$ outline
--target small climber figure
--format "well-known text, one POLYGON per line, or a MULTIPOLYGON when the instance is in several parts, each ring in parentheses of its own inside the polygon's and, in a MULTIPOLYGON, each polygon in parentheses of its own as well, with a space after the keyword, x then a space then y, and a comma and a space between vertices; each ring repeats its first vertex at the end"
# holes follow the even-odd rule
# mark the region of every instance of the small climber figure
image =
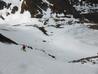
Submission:
POLYGON ((26 48, 32 49, 32 50, 34 49, 30 46, 24 44, 20 44, 22 45, 22 48, 21 49, 26 52, 26 48))
POLYGON ((23 44, 22 46, 22 50, 26 52, 26 48, 27 46, 23 44))

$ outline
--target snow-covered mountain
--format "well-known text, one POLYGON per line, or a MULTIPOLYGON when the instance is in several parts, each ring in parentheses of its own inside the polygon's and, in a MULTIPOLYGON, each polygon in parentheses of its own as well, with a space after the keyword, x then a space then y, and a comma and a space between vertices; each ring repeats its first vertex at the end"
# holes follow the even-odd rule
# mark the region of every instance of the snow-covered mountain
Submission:
POLYGON ((71 15, 75 18, 77 18, 82 22, 87 22, 98 23, 97 21, 98 21, 97 17, 98 15, 98 2, 96 0, 92 1, 84 0, 74 0, 76 1, 72 0, 51 0, 53 1, 49 0, 15 0, 17 1, 11 0, 1 0, 1 2, 4 1, 2 2, 6 2, 5 3, 1 3, 1 7, 5 8, 1 11, 0 10, 0 15, 3 15, 0 18, 4 19, 4 17, 9 15, 11 14, 15 14, 18 10, 18 12, 23 13, 26 11, 29 11, 31 15, 31 17, 41 18, 45 16, 51 17, 53 14, 60 15, 58 14, 63 14, 63 16, 71 15))
POLYGON ((48 13, 50 9, 50 15, 55 13, 56 14, 64 14, 64 16, 68 15, 70 15, 68 14, 73 15, 74 18, 79 18, 81 22, 82 21, 90 22, 94 23, 98 23, 98 17, 97 19, 98 15, 98 1, 96 0, 91 1, 89 0, 51 0, 53 1, 49 0, 24 0, 22 3, 21 9, 21 13, 22 13, 26 10, 28 10, 30 13, 32 18, 33 17, 37 17, 39 18, 45 16, 43 15, 47 15, 47 11, 48 13), (86 19, 88 20, 85 20, 86 19))
MULTIPOLYGON (((44 14, 42 18, 31 18, 31 13, 28 11, 24 11, 24 13, 22 14, 20 13, 21 9, 21 5, 22 1, 21 2, 17 0, 3 0, 7 3, 12 3, 12 7, 17 6, 19 10, 14 14, 11 13, 11 14, 7 16, 5 15, 4 17, 4 11, 6 10, 10 12, 12 10, 4 8, 2 11, 3 15, 2 15, 5 19, 0 18, 0 74, 98 74, 98 70, 97 72, 98 66, 98 30, 87 28, 90 27, 93 25, 97 25, 94 23, 80 22, 80 20, 73 17, 73 15, 68 15, 67 14, 65 18, 63 13, 59 14, 53 13, 52 15, 51 13, 51 9, 49 8, 43 13, 47 13, 48 14, 44 14)), ((48 4, 47 0, 41 0, 48 4)))

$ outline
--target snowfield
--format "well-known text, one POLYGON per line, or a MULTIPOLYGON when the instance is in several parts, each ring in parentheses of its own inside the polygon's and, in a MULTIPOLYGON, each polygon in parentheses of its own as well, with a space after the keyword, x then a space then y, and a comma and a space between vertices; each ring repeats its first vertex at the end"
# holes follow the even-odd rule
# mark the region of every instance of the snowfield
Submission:
MULTIPOLYGON (((63 18, 66 19, 65 23, 61 26, 64 28, 55 28, 54 25, 56 24, 51 17, 49 20, 48 25, 43 25, 43 21, 39 19, 34 18, 30 18, 30 14, 27 12, 23 13, 25 14, 19 14, 18 12, 14 15, 10 15, 4 20, 0 19, 0 33, 9 38, 15 41, 20 44, 25 44, 33 47, 33 50, 26 48, 26 52, 24 52, 21 48, 23 47, 20 45, 13 45, 8 44, 0 43, 0 74, 98 74, 98 62, 96 64, 88 63, 84 64, 78 63, 70 63, 68 62, 74 60, 79 59, 85 57, 97 55, 98 49, 98 31, 89 29, 85 26, 88 24, 84 23, 86 24, 73 23, 72 25, 68 25, 69 18, 63 18), (47 31, 47 32, 49 35, 50 36, 45 35, 42 31, 37 28, 36 26, 40 27, 44 26, 47 31), (54 26, 51 26, 52 25, 54 26)), ((71 20, 76 20, 72 18, 71 18, 71 20)), ((98 59, 96 60, 98 61, 98 59)))
MULTIPOLYGON (((57 28, 45 26, 45 30, 46 29, 49 36, 44 35, 39 29, 33 26, 34 25, 43 26, 43 22, 39 22, 38 19, 32 19, 32 21, 29 20, 31 20, 29 17, 29 16, 24 19, 19 18, 19 16, 23 17, 22 16, 24 15, 17 15, 16 17, 14 14, 15 18, 11 20, 7 20, 7 19, 0 24, 0 33, 1 33, 7 37, 21 44, 25 44, 29 45, 33 47, 33 50, 26 48, 26 52, 24 52, 21 48, 23 47, 20 45, 11 45, 0 43, 0 74, 40 74, 98 74, 98 70, 97 72, 98 67, 97 64, 94 65, 90 63, 85 64, 77 63, 78 64, 72 63, 67 63, 70 61, 84 57, 96 55, 96 54, 98 51, 98 31, 91 30, 89 29, 85 26, 80 24, 66 25, 66 23, 63 27, 65 28, 57 28), (55 58, 53 58, 45 53, 51 54, 55 56, 55 58), (40 50, 45 50, 46 53, 41 52, 43 51, 40 50), (15 22, 15 20, 17 21, 19 22, 15 22), (45 41, 45 42, 43 41, 44 39, 45 41)), ((8 17, 6 18, 10 18, 12 17, 8 17)))

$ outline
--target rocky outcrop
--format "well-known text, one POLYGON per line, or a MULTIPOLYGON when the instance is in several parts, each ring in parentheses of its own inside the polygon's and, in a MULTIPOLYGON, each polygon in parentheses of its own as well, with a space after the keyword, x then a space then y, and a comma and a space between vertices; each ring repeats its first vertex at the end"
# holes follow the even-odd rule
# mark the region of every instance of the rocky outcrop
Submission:
POLYGON ((98 4, 98 0, 81 0, 86 2, 89 3, 98 4))
POLYGON ((6 37, 0 33, 0 42, 9 44, 13 44, 17 45, 19 44, 14 41, 6 37))
POLYGON ((27 10, 30 12, 32 17, 36 17, 40 15, 40 18, 43 14, 43 11, 46 11, 48 7, 49 8, 50 8, 53 14, 54 13, 65 13, 63 14, 73 13, 71 12, 75 9, 73 8, 72 7, 69 1, 67 0, 24 0, 21 7, 21 13, 22 13, 27 10))
POLYGON ((70 10, 72 6, 71 5, 69 1, 67 0, 48 0, 49 2, 53 4, 53 6, 51 6, 52 11, 55 13, 55 12, 58 13, 62 13, 67 14, 65 13, 70 13, 70 10))
POLYGON ((98 55, 96 55, 94 56, 82 58, 77 60, 69 61, 69 63, 79 63, 83 64, 88 63, 97 64, 98 62, 98 55))
POLYGON ((94 13, 81 14, 82 17, 87 19, 92 23, 98 23, 98 12, 94 13))
POLYGON ((76 0, 23 0, 21 8, 21 13, 23 13, 25 11, 29 11, 31 13, 31 17, 36 17, 40 18, 44 15, 43 11, 46 11, 49 7, 51 10, 51 14, 54 13, 61 14, 59 13, 64 13, 65 15, 68 14, 72 14, 74 18, 78 18, 83 21, 86 19, 87 19, 91 22, 98 23, 98 17, 97 19, 98 15, 98 9, 90 9, 90 8, 87 10, 88 9, 84 9, 84 11, 82 10, 77 10, 74 6, 74 5, 78 5, 77 4, 81 6, 84 6, 81 4, 86 3, 84 4, 89 3, 87 5, 90 3, 93 8, 92 3, 95 7, 96 5, 93 4, 98 4, 98 0, 80 0, 82 1, 76 0), (88 11, 87 12, 88 13, 82 13, 86 10, 88 11))
POLYGON ((3 8, 7 8, 8 9, 11 5, 11 3, 7 3, 1 0, 0 1, 0 10, 5 9, 3 8))
POLYGON ((98 25, 88 25, 88 28, 98 30, 98 25))
POLYGON ((41 0, 24 0, 21 7, 21 13, 22 13, 27 10, 30 12, 32 17, 36 17, 40 15, 42 15, 42 11, 44 10, 44 12, 47 8, 48 7, 46 3, 45 3, 41 0))
POLYGON ((6 2, 5 2, 1 0, 0 1, 0 10, 7 6, 6 2))
POLYGON ((15 5, 12 9, 11 13, 14 14, 16 14, 14 13, 18 11, 18 7, 16 6, 15 5))

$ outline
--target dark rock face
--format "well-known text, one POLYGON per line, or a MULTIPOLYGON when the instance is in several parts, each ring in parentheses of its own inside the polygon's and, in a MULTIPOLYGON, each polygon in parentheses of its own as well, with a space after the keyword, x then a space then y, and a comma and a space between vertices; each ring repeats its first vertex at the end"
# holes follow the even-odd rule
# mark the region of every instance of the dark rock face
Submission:
POLYGON ((98 4, 98 0, 81 0, 86 2, 88 3, 91 3, 98 4))
POLYGON ((94 56, 83 58, 77 60, 69 61, 69 63, 79 63, 80 62, 82 64, 89 63, 89 62, 93 64, 97 64, 97 60, 95 59, 98 59, 98 55, 97 55, 95 56, 94 56))
POLYGON ((12 3, 7 3, 2 0, 0 0, 0 10, 5 9, 3 8, 8 8, 6 9, 10 8, 11 4, 12 3))
POLYGON ((98 23, 98 12, 94 13, 92 13, 82 14, 82 17, 87 19, 91 22, 94 23, 98 23))
POLYGON ((13 15, 17 10, 18 12, 18 7, 16 6, 14 6, 11 12, 13 15))
POLYGON ((6 2, 5 2, 1 0, 0 1, 0 10, 7 6, 6 2))
POLYGON ((37 17, 37 14, 38 16, 42 14, 42 10, 44 10, 44 12, 47 8, 48 7, 46 3, 45 3, 41 0, 24 0, 22 4, 21 11, 22 14, 25 10, 28 10, 31 14, 32 17, 36 17, 35 16, 37 17))
MULTIPOLYGON (((17 6, 13 6, 13 8, 11 8, 12 3, 7 3, 6 1, 0 0, 0 10, 1 10, 5 9, 3 8, 10 9, 11 13, 14 14, 17 10, 18 12, 18 7, 17 6)), ((2 14, 0 14, 0 18, 4 20, 5 19, 2 14)), ((8 11, 6 11, 6 16, 10 15, 10 12, 8 11)))
POLYGON ((28 10, 30 12, 32 17, 36 17, 43 14, 42 10, 43 12, 43 10, 46 11, 48 7, 49 8, 52 10, 52 13, 62 13, 67 14, 68 13, 72 13, 73 8, 72 7, 69 1, 67 0, 46 0, 51 4, 46 3, 48 2, 43 2, 43 0, 24 0, 21 7, 21 13, 22 13, 26 10, 28 10))
POLYGON ((71 5, 68 0, 48 0, 49 2, 53 4, 53 6, 51 6, 52 11, 55 13, 55 12, 58 13, 67 13, 68 12, 69 14, 71 7, 71 5))
MULTIPOLYGON (((46 11, 49 7, 51 9, 51 13, 58 13, 56 14, 64 13, 66 17, 66 14, 72 14, 74 18, 78 18, 83 21, 85 19, 87 19, 91 22, 98 23, 98 9, 89 9, 91 10, 87 13, 83 14, 80 13, 84 11, 80 10, 80 11, 75 8, 74 5, 78 5, 82 6, 84 2, 88 5, 89 3, 93 8, 92 3, 96 8, 96 4, 98 4, 98 0, 84 0, 78 1, 80 0, 46 0, 47 2, 42 1, 44 0, 24 0, 21 7, 21 13, 22 13, 26 10, 27 10, 31 13, 31 17, 41 18, 44 14, 43 15, 43 11, 46 11)), ((84 10, 86 10, 85 8, 84 10)))
POLYGON ((98 25, 88 25, 88 28, 98 30, 98 25))
POLYGON ((13 44, 17 45, 19 44, 14 41, 6 37, 0 33, 0 42, 9 44, 13 44))

